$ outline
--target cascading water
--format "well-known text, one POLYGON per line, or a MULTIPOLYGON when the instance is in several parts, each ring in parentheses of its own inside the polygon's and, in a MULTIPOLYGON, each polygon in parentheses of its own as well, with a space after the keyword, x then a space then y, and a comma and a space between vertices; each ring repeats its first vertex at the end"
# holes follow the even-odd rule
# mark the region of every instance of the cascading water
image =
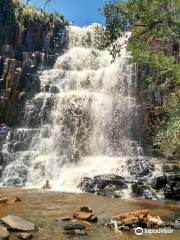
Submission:
MULTIPOLYGON (((75 191, 82 176, 92 176, 103 173, 114 173, 129 157, 138 155, 139 147, 134 135, 137 120, 136 81, 136 70, 135 66, 127 64, 127 60, 129 56, 125 45, 121 52, 121 57, 113 62, 108 50, 102 51, 98 50, 96 46, 96 32, 101 27, 95 24, 85 28, 81 28, 72 26, 68 28, 69 44, 68 50, 58 58, 53 69, 42 72, 40 79, 42 92, 35 95, 35 97, 27 102, 25 110, 25 117, 26 128, 16 130, 13 134, 9 133, 6 144, 3 147, 3 152, 7 165, 3 172, 2 181, 3 185, 20 185, 24 184, 31 187, 41 187, 44 180, 48 178, 51 182, 53 190, 75 191)), ((126 37, 122 37, 121 42, 124 42, 129 36, 128 32, 126 37)), ((126 175, 127 171, 120 173, 126 175)))

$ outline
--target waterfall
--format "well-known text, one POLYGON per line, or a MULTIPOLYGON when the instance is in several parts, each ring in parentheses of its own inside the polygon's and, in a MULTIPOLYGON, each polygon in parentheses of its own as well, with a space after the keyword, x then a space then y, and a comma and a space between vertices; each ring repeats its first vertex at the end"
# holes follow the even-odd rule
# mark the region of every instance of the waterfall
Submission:
MULTIPOLYGON (((3 172, 2 181, 3 185, 25 185, 31 187, 41 187, 44 180, 49 179, 53 189, 67 191, 76 191, 78 184, 82 176, 92 176, 104 173, 114 173, 119 166, 126 161, 129 157, 138 155, 139 149, 138 141, 135 137, 137 118, 137 105, 136 94, 137 86, 136 67, 127 63, 130 56, 125 45, 121 50, 120 57, 114 62, 108 50, 98 51, 96 35, 101 26, 94 24, 83 28, 72 26, 68 27, 68 48, 63 55, 59 56, 55 64, 53 69, 44 71, 40 74, 41 92, 36 94, 33 99, 27 101, 24 113, 24 126, 15 130, 8 135, 6 143, 3 147, 3 154, 7 164, 3 172)), ((118 41, 125 42, 131 33, 128 33, 118 41)), ((128 173, 125 170, 123 174, 128 173)))

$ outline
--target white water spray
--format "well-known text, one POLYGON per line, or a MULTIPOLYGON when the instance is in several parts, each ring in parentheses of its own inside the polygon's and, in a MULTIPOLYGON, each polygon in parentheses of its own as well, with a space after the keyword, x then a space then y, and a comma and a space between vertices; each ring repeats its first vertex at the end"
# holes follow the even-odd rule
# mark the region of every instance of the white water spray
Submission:
MULTIPOLYGON (((124 164, 129 157, 138 155, 139 149, 137 142, 133 139, 133 130, 137 115, 136 100, 136 71, 135 66, 128 64, 127 60, 129 56, 125 45, 121 51, 121 57, 113 62, 108 50, 99 51, 96 46, 96 32, 100 26, 95 24, 85 28, 73 27, 69 27, 69 48, 63 55, 58 58, 53 69, 42 72, 40 79, 42 92, 38 94, 26 104, 26 109, 25 118, 27 123, 31 125, 32 123, 36 126, 37 130, 33 137, 29 142, 29 146, 25 148, 23 152, 13 155, 14 159, 5 169, 3 177, 5 185, 15 174, 21 179, 20 169, 24 169, 28 172, 26 181, 26 185, 32 187, 41 187, 44 180, 49 178, 53 190, 73 191, 77 191, 80 179, 85 176, 93 176, 100 174, 115 173, 117 168, 124 164)), ((129 32, 127 37, 122 37, 121 42, 125 42, 129 36, 129 32)), ((121 173, 127 175, 127 170, 121 173)), ((7 151, 6 145, 3 152, 7 151)))

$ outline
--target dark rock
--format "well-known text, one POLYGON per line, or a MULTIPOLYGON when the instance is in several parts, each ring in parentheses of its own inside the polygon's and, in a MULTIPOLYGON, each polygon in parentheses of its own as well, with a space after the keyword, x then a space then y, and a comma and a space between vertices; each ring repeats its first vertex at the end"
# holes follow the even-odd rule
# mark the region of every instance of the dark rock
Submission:
POLYGON ((80 211, 87 212, 88 213, 92 213, 93 211, 93 210, 86 206, 82 206, 84 207, 80 207, 80 211))
POLYGON ((48 84, 47 83, 44 87, 45 92, 49 92, 50 88, 50 85, 48 84))
POLYGON ((36 230, 35 229, 35 225, 32 223, 20 217, 12 215, 9 215, 1 219, 5 224, 6 224, 13 230, 30 231, 36 230))
POLYGON ((180 187, 176 188, 174 188, 174 199, 178 201, 180 201, 180 187))
POLYGON ((113 187, 111 186, 115 187, 115 190, 123 189, 127 188, 127 183, 126 185, 125 180, 123 177, 112 174, 108 175, 102 175, 96 176, 93 178, 86 178, 88 177, 83 178, 81 182, 79 187, 84 191, 86 192, 90 192, 94 193, 104 189, 107 189, 113 187))
POLYGON ((145 187, 142 182, 137 182, 132 184, 132 189, 133 193, 137 196, 143 196, 144 191, 145 187))
POLYGON ((96 191, 96 194, 100 196, 108 197, 113 198, 121 198, 121 193, 114 191, 111 189, 106 189, 104 190, 100 190, 96 191))
POLYGON ((177 163, 179 162, 175 163, 167 163, 163 164, 163 172, 166 173, 172 173, 170 174, 175 173, 176 173, 180 172, 180 165, 177 163))
POLYGON ((60 92, 57 86, 51 86, 50 89, 50 93, 59 93, 60 92))
POLYGON ((156 177, 152 180, 151 185, 151 186, 153 189, 157 189, 157 190, 161 189, 165 187, 167 183, 167 176, 165 175, 157 177, 156 177))
POLYGON ((7 135, 11 129, 5 124, 0 124, 0 137, 7 136, 7 135))
POLYGON ((173 181, 178 182, 180 182, 180 175, 179 174, 175 174, 173 175, 169 175, 167 181, 168 179, 168 183, 173 181))
POLYGON ((65 226, 64 227, 65 232, 66 231, 73 230, 84 230, 86 228, 85 225, 81 224, 70 224, 65 226))
POLYGON ((128 169, 131 175, 138 177, 146 176, 150 175, 153 170, 154 172, 154 165, 153 163, 148 160, 150 159, 143 159, 139 158, 141 159, 129 159, 127 163, 128 167, 128 169))
POLYGON ((166 199, 170 199, 178 201, 180 200, 180 180, 179 175, 171 175, 169 176, 168 177, 168 182, 164 190, 164 194, 166 199))
POLYGON ((164 191, 165 198, 168 199, 173 199, 174 197, 174 195, 170 187, 166 187, 164 191))
POLYGON ((64 234, 71 235, 75 235, 78 236, 76 235, 82 236, 87 235, 86 231, 84 230, 74 229, 76 230, 72 230, 64 231, 64 234))

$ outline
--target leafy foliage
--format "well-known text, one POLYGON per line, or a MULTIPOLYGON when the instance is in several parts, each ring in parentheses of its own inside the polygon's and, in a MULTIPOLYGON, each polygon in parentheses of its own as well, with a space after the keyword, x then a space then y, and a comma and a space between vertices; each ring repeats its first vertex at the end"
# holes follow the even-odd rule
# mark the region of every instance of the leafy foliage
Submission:
POLYGON ((157 124, 154 133, 154 142, 159 145, 162 154, 166 156, 174 155, 178 156, 178 148, 180 148, 180 123, 179 119, 180 109, 179 101, 177 97, 180 97, 179 93, 180 75, 180 54, 179 50, 180 38, 180 0, 130 0, 128 1, 117 1, 113 3, 109 3, 104 6, 104 15, 106 19, 106 28, 104 32, 105 37, 102 36, 103 42, 100 46, 105 47, 112 45, 111 52, 114 57, 118 56, 120 46, 116 44, 116 40, 130 30, 133 33, 128 41, 128 48, 132 55, 129 63, 136 63, 142 66, 148 66, 149 71, 147 71, 144 80, 149 90, 156 89, 164 89, 167 94, 165 103, 162 107, 167 114, 168 118, 164 119, 161 119, 160 124, 157 124))
POLYGON ((164 105, 165 110, 169 113, 169 120, 167 123, 165 122, 164 126, 158 126, 157 129, 157 134, 154 139, 155 143, 159 145, 162 151, 166 157, 171 157, 175 154, 178 158, 180 155, 180 117, 179 119, 180 113, 180 90, 177 91, 177 92, 170 94, 169 98, 167 100, 164 105))

